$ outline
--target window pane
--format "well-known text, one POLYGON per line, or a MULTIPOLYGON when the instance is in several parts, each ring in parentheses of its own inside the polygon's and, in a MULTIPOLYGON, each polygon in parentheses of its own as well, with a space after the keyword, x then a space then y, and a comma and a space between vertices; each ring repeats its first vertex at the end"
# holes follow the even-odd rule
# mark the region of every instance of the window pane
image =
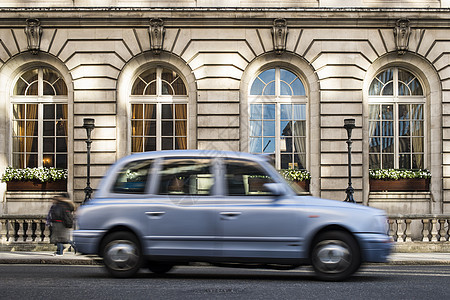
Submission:
POLYGON ((24 154, 22 153, 16 153, 14 154, 13 155, 13 167, 16 168, 23 168, 25 167, 24 162, 24 154))
POLYGON ((173 136, 174 134, 173 125, 173 121, 162 121, 162 136, 173 136))
POLYGON ((304 104, 294 104, 293 106, 294 114, 293 116, 294 120, 306 120, 306 105, 304 104))
POLYGON ((132 146, 131 150, 133 153, 138 152, 143 152, 143 138, 141 137, 132 137, 131 142, 132 140, 132 146))
POLYGON ((46 167, 54 167, 55 165, 54 159, 54 155, 52 154, 44 154, 43 157, 43 166, 46 167))
MULTIPOLYGON (((37 83, 38 78, 38 69, 34 69, 32 70, 27 71, 23 74, 22 74, 18 81, 16 83, 13 94, 16 95, 24 95, 29 94, 26 90, 28 89, 31 84, 35 82, 37 83)), ((37 94, 37 89, 36 90, 36 96, 37 94)), ((37 88, 37 84, 36 85, 37 88)))
POLYGON ((257 164, 258 163, 242 160, 227 159, 225 163, 226 167, 226 182, 227 194, 231 196, 262 196, 271 194, 271 192, 264 187, 264 183, 270 183, 275 181, 257 164))
POLYGON ((410 138, 408 137, 406 138, 399 138, 399 151, 400 153, 409 152, 411 151, 410 138))
POLYGON ((59 119, 67 119, 67 105, 65 104, 56 104, 56 118, 59 119))
POLYGON ((423 105, 421 104, 412 104, 411 107, 411 118, 415 120, 423 120, 423 105))
POLYGON ((59 136, 66 136, 67 134, 67 122, 65 121, 57 121, 56 124, 56 135, 59 136))
POLYGON ((259 78, 256 78, 253 83, 250 90, 250 95, 262 95, 265 85, 259 78))
POLYGON ((56 168, 60 168, 65 169, 67 168, 67 154, 56 154, 56 168))
POLYGON ((52 96, 56 95, 56 91, 53 88, 53 86, 46 82, 44 82, 43 85, 43 95, 52 95, 52 96))
POLYGON ((382 119, 385 120, 393 120, 393 105, 382 105, 382 119))
POLYGON ((383 122, 382 123, 382 135, 385 136, 394 136, 394 130, 393 121, 385 121, 383 122))
POLYGON ((113 193, 145 193, 147 181, 153 161, 151 160, 141 161, 133 162, 128 164, 118 173, 113 189, 113 193))
POLYGON ((145 139, 144 137, 145 145, 144 151, 156 151, 156 138, 154 137, 146 137, 145 139))
POLYGON ((289 136, 289 137, 293 135, 293 132, 291 124, 292 124, 292 121, 281 121, 281 127, 280 125, 281 131, 281 136, 289 136))
POLYGON ((275 136, 275 121, 264 121, 263 124, 263 136, 275 136))
POLYGON ((275 104, 265 104, 263 108, 264 110, 264 114, 263 118, 266 120, 274 120, 275 118, 275 104))
POLYGON ((306 95, 305 89, 303 84, 300 79, 297 78, 291 85, 291 87, 295 96, 302 96, 306 95))
POLYGON ((143 119, 143 105, 139 104, 133 104, 132 107, 132 119, 143 119))
POLYGON ((262 104, 251 104, 250 107, 250 119, 262 119, 262 104))
POLYGON ((275 151, 275 138, 263 138, 263 153, 274 153, 275 151))
POLYGON ((51 138, 44 138, 43 141, 43 151, 46 152, 54 152, 55 150, 55 140, 52 136, 51 138))
POLYGON ((263 95, 270 96, 276 95, 275 94, 275 82, 273 81, 266 85, 265 89, 264 87, 263 95))
POLYGON ((399 120, 409 120, 410 118, 409 109, 410 111, 410 105, 408 104, 401 104, 398 106, 398 110, 399 120))
POLYGON ((394 168, 394 154, 383 154, 382 157, 382 164, 381 168, 387 169, 390 168, 394 168))
POLYGON ((281 113, 281 120, 291 120, 292 118, 292 105, 290 104, 282 104, 280 105, 281 113))
POLYGON ((422 96, 423 94, 423 90, 421 85, 418 79, 414 79, 409 85, 409 87, 411 91, 411 95, 416 96, 422 96))
POLYGON ((132 121, 132 136, 142 136, 143 134, 143 121, 132 121))
POLYGON ((283 82, 280 82, 280 95, 289 95, 289 96, 293 94, 293 91, 292 93, 291 88, 287 83, 283 82))
POLYGON ((378 79, 374 79, 371 84, 370 88, 369 89, 369 95, 378 96, 380 95, 383 85, 378 79))
POLYGON ((156 121, 145 121, 145 128, 144 135, 147 136, 156 136, 156 121))
POLYGON ((173 92, 171 85, 164 81, 162 83, 162 95, 174 95, 174 90, 173 92))
POLYGON ((38 119, 38 105, 36 104, 26 104, 26 117, 28 120, 33 119, 38 119))
POLYGON ((24 119, 25 117, 25 104, 14 104, 13 107, 13 115, 14 119, 24 119))
POLYGON ((410 134, 410 122, 408 121, 402 121, 400 122, 399 123, 399 136, 409 136, 410 134))
POLYGON ((382 138, 382 152, 385 153, 394 153, 394 139, 392 138, 382 138))
POLYGON ((38 132, 38 122, 36 121, 27 121, 26 124, 26 135, 29 136, 36 136, 37 138, 38 132))
POLYGON ((380 155, 378 154, 370 154, 369 157, 369 168, 372 169, 380 169, 381 167, 380 155))
POLYGON ((270 69, 265 71, 258 76, 265 84, 268 84, 270 82, 275 81, 275 69, 270 69))
POLYGON ((162 119, 173 119, 173 105, 171 104, 163 104, 162 107, 162 119))
POLYGON ((178 119, 187 119, 187 105, 185 104, 175 104, 175 118, 178 119))
POLYGON ((306 139, 303 137, 295 137, 294 140, 295 152, 300 153, 306 153, 306 139))
POLYGON ((249 140, 250 146, 250 152, 253 153, 262 153, 262 138, 250 138, 250 142, 249 140))
POLYGON ((262 136, 262 122, 260 121, 250 121, 250 136, 262 136))
POLYGON ((67 152, 67 138, 65 137, 57 137, 56 140, 56 152, 67 152))
POLYGON ((424 167, 424 155, 422 154, 413 154, 412 157, 412 168, 415 169, 423 169, 424 167))
POLYGON ((380 138, 376 138, 372 137, 370 140, 369 147, 369 152, 372 153, 379 153, 381 149, 380 144, 380 138))
POLYGON ((424 152, 424 142, 423 144, 424 139, 421 137, 413 137, 412 140, 412 152, 415 153, 420 153, 424 152))
POLYGON ((156 119, 156 104, 146 104, 144 105, 145 113, 144 118, 147 119, 156 119))
POLYGON ((179 137, 175 138, 175 149, 180 150, 188 149, 187 148, 187 138, 185 137, 179 137))
POLYGON ((294 163, 293 168, 304 169, 306 169, 306 155, 304 154, 295 154, 294 157, 294 163))
MULTIPOLYGON (((208 195, 212 194, 212 187, 214 182, 214 178, 212 172, 211 163, 211 159, 199 159, 182 158, 178 159, 168 159, 164 161, 160 175, 160 185, 158 189, 158 194, 165 195, 171 195, 175 196, 180 195, 208 195)), ((192 204, 193 199, 181 198, 177 204, 183 204, 179 202, 188 200, 192 204)))
POLYGON ((369 121, 369 135, 372 136, 380 136, 381 134, 380 127, 380 123, 382 122, 373 121, 369 121))
POLYGON ((293 168, 293 155, 291 154, 281 154, 281 169, 286 169, 293 168))
POLYGON ((13 136, 25 136, 25 121, 13 121, 13 136))
POLYGON ((161 149, 164 150, 173 150, 174 148, 174 142, 172 137, 163 137, 161 140, 161 149))
POLYGON ((393 95, 393 83, 391 82, 384 86, 383 90, 382 91, 382 95, 385 96, 393 95))
POLYGON ((54 120, 55 118, 55 105, 53 104, 45 104, 43 105, 44 109, 44 119, 49 119, 54 120))
POLYGON ((294 135, 297 136, 306 136, 306 121, 295 121, 294 124, 294 135))
POLYGON ((410 154, 400 154, 399 157, 399 168, 402 169, 410 169, 411 167, 411 160, 410 162, 411 157, 410 154))
POLYGON ((375 105, 371 104, 373 105, 369 105, 369 119, 374 120, 379 120, 381 118, 380 111, 380 106, 376 104, 375 105))
POLYGON ((36 154, 27 154, 26 157, 26 167, 32 168, 37 167, 38 167, 38 155, 36 154))

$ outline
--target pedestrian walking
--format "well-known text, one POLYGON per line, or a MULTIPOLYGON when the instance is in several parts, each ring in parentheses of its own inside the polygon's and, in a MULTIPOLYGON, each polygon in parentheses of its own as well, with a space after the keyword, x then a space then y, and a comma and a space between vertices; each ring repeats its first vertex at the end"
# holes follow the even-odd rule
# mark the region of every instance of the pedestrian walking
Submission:
POLYGON ((68 243, 72 244, 70 240, 70 229, 73 225, 73 217, 74 205, 67 193, 62 193, 61 195, 55 196, 53 200, 53 204, 50 209, 47 218, 47 224, 51 226, 50 231, 51 231, 50 240, 51 243, 56 245, 57 249, 55 255, 63 255, 64 248, 64 244, 68 243))

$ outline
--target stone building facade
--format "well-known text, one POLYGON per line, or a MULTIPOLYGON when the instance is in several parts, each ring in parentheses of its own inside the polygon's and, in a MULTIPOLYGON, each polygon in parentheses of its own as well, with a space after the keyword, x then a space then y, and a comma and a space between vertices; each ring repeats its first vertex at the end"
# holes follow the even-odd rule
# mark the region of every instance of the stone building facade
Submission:
MULTIPOLYGON (((277 168, 295 167, 308 169, 311 173, 310 194, 343 201, 347 184, 347 133, 343 127, 344 119, 355 118, 357 127, 353 130, 352 174, 356 200, 366 205, 384 208, 391 213, 450 213, 450 54, 447 49, 450 44, 450 0, 396 1, 374 0, 341 1, 327 0, 273 0, 269 1, 237 0, 128 1, 110 0, 15 1, 1 0, 0 6, 0 167, 54 166, 68 169, 67 190, 77 202, 83 201, 86 182, 86 132, 83 126, 83 118, 95 118, 91 156, 91 184, 94 190, 110 165, 121 157, 134 152, 168 149, 215 149, 272 154, 277 168), (370 192, 369 168, 427 168, 432 174, 429 192, 370 192)), ((2 182, 0 214, 41 214, 47 211, 52 192, 11 192, 2 182)))

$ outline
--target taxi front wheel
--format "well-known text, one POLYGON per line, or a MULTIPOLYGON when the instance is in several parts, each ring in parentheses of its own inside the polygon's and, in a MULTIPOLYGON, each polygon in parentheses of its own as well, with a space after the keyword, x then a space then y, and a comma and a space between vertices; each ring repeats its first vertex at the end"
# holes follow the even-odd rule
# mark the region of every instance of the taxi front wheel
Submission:
POLYGON ((106 236, 102 244, 102 253, 104 264, 108 272, 114 277, 123 278, 132 277, 138 272, 142 265, 143 259, 138 239, 130 232, 120 231, 122 232, 114 232, 106 236))
POLYGON ((319 279, 329 281, 340 281, 348 278, 360 267, 361 261, 361 257, 358 245, 355 239, 347 232, 334 230, 322 233, 315 240, 313 244, 314 245, 311 253, 311 259, 312 265, 316 274, 319 279))

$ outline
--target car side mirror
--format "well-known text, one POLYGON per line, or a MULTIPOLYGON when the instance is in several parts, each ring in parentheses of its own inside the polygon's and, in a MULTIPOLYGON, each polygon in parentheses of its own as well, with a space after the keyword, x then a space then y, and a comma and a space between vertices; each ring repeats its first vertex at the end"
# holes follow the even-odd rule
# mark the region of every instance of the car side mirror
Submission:
POLYGON ((273 195, 277 197, 281 196, 285 194, 285 189, 283 184, 279 183, 265 183, 263 187, 273 195))

